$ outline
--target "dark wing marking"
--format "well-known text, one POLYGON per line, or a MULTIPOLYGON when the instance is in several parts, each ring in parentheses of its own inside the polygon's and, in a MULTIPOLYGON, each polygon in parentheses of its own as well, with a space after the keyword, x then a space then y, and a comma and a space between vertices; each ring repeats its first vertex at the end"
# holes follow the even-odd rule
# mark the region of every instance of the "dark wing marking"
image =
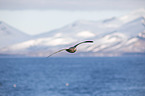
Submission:
POLYGON ((64 50, 65 50, 67 49, 63 49, 61 50, 60 50, 49 55, 48 57, 49 57, 55 54, 64 50))
POLYGON ((74 47, 76 47, 81 44, 84 43, 93 43, 93 41, 83 41, 85 42, 81 42, 75 45, 74 47))

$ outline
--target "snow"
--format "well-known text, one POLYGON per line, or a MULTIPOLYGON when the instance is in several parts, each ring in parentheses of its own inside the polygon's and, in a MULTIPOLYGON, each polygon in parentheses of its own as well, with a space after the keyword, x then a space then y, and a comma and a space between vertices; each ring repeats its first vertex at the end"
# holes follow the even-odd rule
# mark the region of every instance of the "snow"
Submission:
POLYGON ((126 15, 119 18, 122 22, 126 23, 131 21, 139 17, 145 17, 145 9, 138 9, 140 10, 136 10, 126 15))
MULTIPOLYGON (((78 47, 79 48, 79 52, 105 52, 109 51, 114 52, 122 48, 123 50, 124 46, 132 46, 133 44, 134 43, 139 41, 137 36, 145 38, 144 33, 145 28, 143 24, 142 25, 144 18, 145 10, 138 10, 140 11, 133 12, 122 17, 110 19, 105 21, 93 22, 95 21, 80 21, 61 28, 47 33, 38 35, 28 40, 24 39, 26 40, 20 42, 10 43, 8 42, 11 41, 17 40, 21 40, 29 36, 20 32, 21 31, 16 30, 13 28, 3 23, 0 24, 0 41, 1 45, 5 43, 9 43, 3 48, 0 48, 1 53, 2 52, 12 52, 10 51, 16 52, 19 50, 24 50, 26 51, 30 49, 33 50, 36 46, 39 49, 43 48, 42 47, 54 49, 54 51, 59 48, 66 45, 68 46, 72 46, 72 44, 75 44, 82 41, 90 39, 94 41, 94 43, 92 44, 83 44, 78 47), (6 33, 9 31, 11 34, 6 33), (6 30, 1 30, 1 29, 5 29, 6 27, 6 30)), ((134 49, 130 49, 128 50, 132 50, 134 49)), ((142 48, 138 49, 139 50, 142 48)))
POLYGON ((103 38, 102 38, 104 43, 105 42, 111 43, 120 41, 125 40, 126 36, 124 34, 120 33, 114 33, 112 34, 107 35, 103 38))
POLYGON ((8 46, 13 44, 16 43, 27 40, 31 37, 30 36, 12 27, 3 22, 0 22, 0 48, 8 46))
POLYGON ((6 51, 11 50, 15 51, 27 49, 33 46, 41 46, 39 45, 44 46, 56 46, 69 44, 73 42, 74 42, 74 40, 70 38, 38 38, 40 39, 31 40, 16 44, 13 45, 6 48, 1 49, 2 51, 6 51))
POLYGON ((60 37, 64 34, 60 33, 57 33, 57 35, 56 33, 54 37, 60 37))
POLYGON ((139 39, 137 38, 133 38, 129 40, 126 42, 126 45, 128 45, 137 41, 139 39))
POLYGON ((141 33, 139 33, 139 37, 145 38, 145 31, 141 33))
POLYGON ((95 35, 95 34, 89 31, 81 31, 83 32, 78 32, 77 36, 80 37, 85 38, 94 37, 95 35))
POLYGON ((70 38, 55 38, 57 39, 52 39, 52 40, 46 43, 46 45, 50 46, 54 46, 63 45, 69 44, 73 42, 74 42, 74 40, 70 38))

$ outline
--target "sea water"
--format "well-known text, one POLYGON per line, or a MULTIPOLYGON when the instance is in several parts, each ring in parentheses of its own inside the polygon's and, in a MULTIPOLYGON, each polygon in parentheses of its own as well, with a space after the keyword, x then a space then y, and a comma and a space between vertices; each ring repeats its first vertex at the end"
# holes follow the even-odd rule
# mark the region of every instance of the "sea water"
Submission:
POLYGON ((143 57, 89 57, 79 58, 81 57, 71 58, 58 58, 52 57, 50 58, 0 58, 0 96, 145 96, 145 58, 143 57))

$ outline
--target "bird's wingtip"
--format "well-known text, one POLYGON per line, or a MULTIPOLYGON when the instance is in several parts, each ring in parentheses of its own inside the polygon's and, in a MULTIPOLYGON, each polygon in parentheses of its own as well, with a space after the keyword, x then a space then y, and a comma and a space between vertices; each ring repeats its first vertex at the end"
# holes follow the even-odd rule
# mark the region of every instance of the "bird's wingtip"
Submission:
POLYGON ((95 41, 91 40, 89 41, 85 41, 88 42, 93 43, 95 41))

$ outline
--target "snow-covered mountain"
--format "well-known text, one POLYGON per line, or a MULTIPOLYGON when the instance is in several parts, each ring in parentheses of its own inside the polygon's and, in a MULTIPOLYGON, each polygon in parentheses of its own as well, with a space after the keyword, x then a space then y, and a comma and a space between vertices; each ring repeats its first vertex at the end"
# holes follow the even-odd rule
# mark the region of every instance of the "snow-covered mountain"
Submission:
POLYGON ((31 37, 30 36, 16 29, 1 21, 0 24, 0 48, 12 45, 18 43, 19 43, 23 41, 27 40, 31 37))
MULTIPOLYGON (((62 48, 67 48, 81 41, 86 40, 92 40, 95 42, 92 44, 83 44, 80 46, 78 46, 78 52, 70 56, 75 56, 73 55, 81 56, 113 56, 128 55, 145 54, 145 12, 144 8, 139 10, 135 11, 121 17, 115 17, 101 21, 78 21, 63 27, 49 32, 34 36, 32 39, 3 48, 0 49, 0 52, 4 54, 4 53, 15 54, 22 54, 34 56, 46 56, 62 48)), ((69 55, 68 53, 64 52, 60 54, 55 55, 55 56, 64 55, 69 55)))

